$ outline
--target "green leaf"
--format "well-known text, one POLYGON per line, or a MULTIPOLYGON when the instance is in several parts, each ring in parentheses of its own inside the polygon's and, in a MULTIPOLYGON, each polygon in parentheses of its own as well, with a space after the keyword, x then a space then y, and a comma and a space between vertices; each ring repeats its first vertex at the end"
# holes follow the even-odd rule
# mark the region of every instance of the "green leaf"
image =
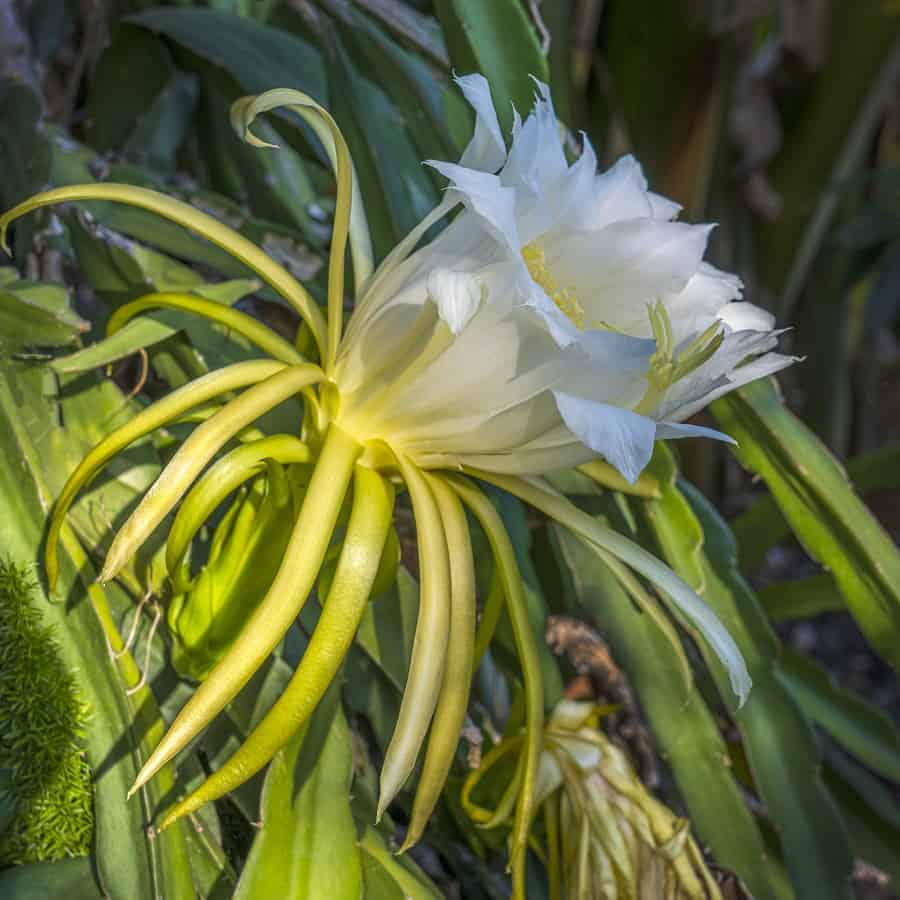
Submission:
POLYGON ((262 827, 255 838, 234 895, 234 900, 254 900, 259 897, 276 896, 289 900, 303 900, 315 896, 352 900, 362 897, 362 873, 349 795, 352 776, 351 736, 339 704, 337 690, 333 689, 319 706, 307 725, 276 755, 267 772, 262 799, 262 827))
POLYGON ((164 41, 140 28, 125 26, 118 30, 111 44, 102 52, 92 79, 87 104, 88 140, 92 147, 103 154, 122 150, 137 129, 141 129, 145 118, 157 100, 176 77, 177 71, 169 51, 164 41))
POLYGON ((874 771, 891 780, 900 782, 900 735, 890 720, 881 710, 867 702, 853 692, 836 686, 825 670, 811 660, 796 652, 786 649, 783 653, 781 664, 782 677, 806 714, 856 757, 874 771))
POLYGON ((810 555, 832 573, 848 607, 868 640, 889 663, 900 668, 900 551, 853 490, 844 471, 820 440, 784 406, 773 379, 758 381, 714 403, 712 409, 721 428, 740 443, 734 451, 741 463, 764 479, 798 539, 810 555))
MULTIPOLYGON (((261 218, 297 227, 314 246, 321 246, 328 240, 330 229, 327 222, 317 221, 311 213, 315 211, 320 221, 323 216, 323 206, 330 205, 317 192, 312 182, 313 174, 318 182, 331 183, 330 175, 313 160, 302 158, 267 119, 257 119, 253 134, 275 147, 265 149, 251 146, 239 137, 230 123, 230 108, 238 95, 229 76, 209 64, 198 63, 203 96, 198 129, 204 136, 198 148, 208 171, 209 186, 240 202, 261 218)), ((307 142, 310 138, 302 121, 294 119, 279 123, 293 143, 307 142)))
POLYGON ((757 593, 758 598, 769 617, 776 621, 788 620, 811 617, 826 612, 845 611, 844 600, 832 577, 827 574, 819 574, 805 578, 795 579, 764 586, 757 593))
POLYGON ((434 184, 425 172, 401 114, 388 96, 357 69, 335 28, 327 28, 322 35, 328 46, 327 64, 330 82, 333 86, 331 110, 346 139, 357 172, 377 258, 382 258, 438 203, 438 194, 434 184))
MULTIPOLYGON (((230 278, 247 278, 251 273, 244 265, 224 251, 183 228, 144 210, 120 204, 93 201, 76 204, 89 214, 93 221, 81 216, 69 220, 70 237, 80 268, 97 291, 129 293, 135 280, 140 280, 140 269, 131 258, 133 248, 122 249, 121 234, 152 246, 180 259, 210 267, 230 278)), ((212 192, 193 189, 174 191, 147 170, 131 165, 119 164, 104 169, 105 179, 164 191, 213 215, 259 245, 303 281, 313 278, 322 267, 321 259, 311 253, 299 234, 294 230, 247 215, 235 202, 212 192)), ((105 164, 88 149, 59 134, 53 142, 53 183, 62 186, 95 182, 96 166, 105 164)))
POLYGON ((0 894, 7 900, 52 900, 59 897, 68 900, 100 900, 102 895, 94 877, 90 857, 80 857, 52 862, 44 862, 12 867, 0 872, 0 894))
POLYGON ((535 86, 530 75, 545 83, 549 81, 548 62, 542 53, 535 30, 527 15, 524 4, 516 0, 496 0, 486 3, 481 0, 437 0, 435 7, 442 26, 453 67, 462 75, 478 70, 488 79, 501 125, 508 135, 511 130, 514 108, 524 117, 532 107, 535 86))
MULTIPOLYGON (((778 832, 785 860, 798 900, 851 900, 849 881, 854 866, 847 836, 833 800, 821 782, 817 765, 820 755, 814 732, 780 677, 778 642, 755 596, 736 568, 736 546, 726 524, 703 496, 688 484, 682 486, 705 533, 706 588, 701 596, 727 628, 743 654, 754 684, 746 704, 734 714, 743 738, 755 785, 778 832)), ((723 698, 729 698, 731 691, 727 674, 718 661, 707 654, 707 661, 723 698)), ((679 558, 666 558, 676 571, 682 571, 679 558)), ((678 490, 670 483, 663 490, 678 490)))
MULTIPOLYGON (((858 133, 857 122, 866 116, 862 113, 872 101, 872 92, 879 71, 893 55, 900 22, 900 15, 877 0, 860 0, 852 4, 836 4, 830 12, 829 33, 841 38, 828 41, 825 65, 817 72, 803 103, 792 107, 793 114, 785 119, 786 131, 781 150, 768 168, 772 188, 782 200, 780 213, 770 224, 760 229, 758 251, 763 284, 775 296, 783 295, 788 275, 798 256, 798 251, 812 220, 819 219, 817 248, 828 237, 830 216, 822 216, 820 206, 836 207, 832 190, 823 192, 823 185, 835 182, 842 173, 837 168, 849 149, 855 146, 858 160, 867 150, 871 141, 858 133)), ((868 115, 870 135, 879 123, 879 117, 868 115)))
POLYGON ((893 887, 900 885, 900 817, 894 793, 861 766, 835 748, 828 748, 823 776, 826 784, 837 802, 849 831, 856 855, 879 868, 891 878, 893 887))
MULTIPOLYGON (((55 358, 49 365, 58 373, 79 373, 107 365, 138 351, 162 342, 178 332, 199 324, 196 317, 186 314, 153 313, 136 317, 114 334, 69 355, 55 358)), ((260 283, 252 279, 238 279, 212 284, 204 284, 199 275, 162 255, 133 244, 131 248, 132 256, 141 266, 147 290, 183 292, 194 294, 231 306, 248 294, 258 289, 260 283)))
MULTIPOLYGON (((0 108, 3 112, 3 124, 0 130, 0 170, 3 174, 0 184, 0 208, 7 210, 45 187, 50 175, 51 152, 41 114, 42 100, 26 85, 12 79, 0 78, 0 108)), ((24 260, 31 247, 34 225, 32 221, 17 225, 14 238, 13 251, 17 259, 24 260)))
POLYGON ((392 39, 367 16, 348 4, 340 3, 336 11, 347 27, 346 32, 347 40, 351 42, 358 58, 366 61, 368 71, 395 104, 403 119, 421 159, 441 159, 456 158, 462 149, 451 136, 444 104, 444 94, 447 84, 437 79, 432 69, 421 59, 408 51, 392 39))
POLYGON ((153 31, 162 33, 208 61, 225 69, 248 93, 257 94, 273 88, 295 88, 303 91, 325 105, 328 99, 326 79, 319 51, 302 39, 287 32, 217 10, 197 8, 157 8, 130 17, 128 21, 153 31))
MULTIPOLYGON (((730 523, 739 544, 741 569, 746 572, 752 572, 760 566, 768 549, 791 536, 791 529, 774 498, 766 494, 730 523)), ((884 490, 895 490, 900 488, 900 445, 891 444, 850 460, 847 464, 847 473, 855 490, 862 496, 884 490)))
POLYGON ((406 568, 402 565, 398 567, 395 586, 383 595, 372 600, 365 612, 356 635, 356 642, 382 671, 400 694, 405 688, 418 611, 418 584, 406 568))
POLYGON ((696 177, 703 168, 705 155, 717 139, 718 128, 706 129, 708 105, 716 92, 716 55, 707 35, 706 16, 693 7, 690 0, 674 0, 661 4, 651 0, 632 0, 632 2, 611 4, 604 12, 601 52, 608 68, 616 111, 623 121, 630 144, 647 170, 654 187, 686 205, 696 205, 696 177), (690 171, 681 173, 677 170, 683 166, 690 171))
POLYGON ((567 530, 553 524, 551 532, 562 566, 578 604, 572 611, 583 610, 610 644, 615 658, 623 667, 638 694, 665 761, 671 768, 700 840, 711 848, 716 861, 738 872, 757 900, 788 900, 792 895, 769 856, 759 830, 734 779, 727 748, 721 736, 715 718, 694 686, 686 691, 683 680, 677 676, 682 666, 676 651, 656 625, 636 608, 625 591, 591 547, 567 530))
POLYGON ((441 895, 418 868, 405 856, 396 856, 391 850, 382 834, 376 828, 366 828, 363 836, 359 843, 364 867, 367 899, 371 889, 373 898, 383 898, 393 900, 395 895, 390 889, 390 881, 394 883, 399 890, 399 896, 407 900, 437 900, 441 895))
MULTIPOLYGON (((54 625, 63 661, 76 675, 79 690, 92 715, 85 737, 86 752, 95 778, 95 831, 96 863, 100 881, 109 896, 139 897, 163 895, 174 900, 193 900, 194 888, 181 827, 151 840, 146 829, 160 796, 173 785, 170 769, 135 801, 127 804, 125 795, 150 744, 160 737, 162 726, 152 698, 145 687, 129 697, 125 679, 136 680, 136 666, 128 653, 114 661, 108 641, 114 632, 107 596, 114 597, 121 589, 112 585, 104 591, 92 584, 94 576, 86 555, 70 528, 63 531, 61 592, 66 602, 47 602, 44 607, 46 622, 54 625)), ((48 486, 47 473, 62 476, 69 460, 56 454, 48 427, 54 424, 54 413, 42 392, 41 370, 0 362, 0 440, 4 459, 13 462, 0 470, 0 542, 14 559, 36 563, 45 525, 45 517, 54 495, 48 486)))
POLYGON ((68 306, 68 293, 63 286, 21 281, 9 281, 0 292, 0 355, 9 356, 27 347, 57 347, 73 343, 79 334, 88 330, 89 324, 72 313, 68 306))

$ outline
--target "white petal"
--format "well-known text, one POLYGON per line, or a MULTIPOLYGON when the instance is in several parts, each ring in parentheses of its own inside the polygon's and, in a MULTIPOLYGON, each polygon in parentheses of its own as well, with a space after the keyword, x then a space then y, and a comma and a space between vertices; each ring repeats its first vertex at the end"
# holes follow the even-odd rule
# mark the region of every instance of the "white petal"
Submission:
POLYGON ((767 353, 731 371, 719 381, 708 385, 708 390, 700 392, 700 397, 693 391, 691 397, 671 404, 667 401, 664 416, 666 420, 687 419, 719 397, 723 397, 742 385, 776 373, 799 361, 799 356, 786 356, 780 353, 767 353))
POLYGON ((462 166, 494 173, 504 164, 507 155, 506 148, 487 80, 480 74, 471 74, 454 79, 475 112, 476 118, 473 136, 458 162, 462 166))
POLYGON ((497 239, 507 246, 510 251, 519 254, 520 246, 516 221, 516 194, 515 190, 502 184, 497 176, 449 163, 430 160, 426 163, 451 181, 451 190, 458 193, 464 204, 479 217, 497 239))
POLYGON ((731 302, 719 309, 718 317, 733 331, 752 331, 769 332, 774 328, 775 318, 771 313, 749 302, 731 302))
POLYGON ((515 132, 507 159, 500 176, 504 184, 523 188, 536 194, 541 192, 543 187, 565 174, 568 167, 562 145, 559 128, 547 86, 538 82, 538 95, 532 112, 515 132))
POLYGON ((597 165, 595 153, 585 136, 583 152, 571 167, 555 178, 545 178, 525 191, 520 189, 517 210, 519 237, 523 246, 535 240, 545 240, 548 232, 555 231, 562 235, 577 227, 584 220, 590 205, 591 193, 597 165))
POLYGON ((596 454, 582 443, 576 440, 569 444, 551 448, 491 454, 450 454, 431 452, 413 456, 417 464, 424 468, 455 468, 462 465, 502 474, 525 476, 544 474, 564 468, 575 467, 595 458, 596 454))
POLYGON ((680 293, 697 270, 703 256, 711 226, 693 226, 680 223, 662 222, 647 218, 616 222, 596 232, 574 234, 547 250, 547 265, 561 288, 573 290, 585 311, 588 326, 596 328, 604 323, 631 334, 645 336, 649 329, 646 306, 663 295, 680 293))
POLYGON ((670 317, 676 347, 683 343, 688 343, 705 330, 717 318, 722 318, 721 311, 742 294, 743 286, 740 278, 733 274, 721 271, 702 261, 697 270, 680 293, 663 298, 670 317))
POLYGON ((537 808, 556 790, 560 787, 563 781, 562 773, 558 764, 551 753, 545 751, 540 754, 536 781, 534 789, 533 802, 537 808))
POLYGON ((595 705, 587 701, 577 701, 564 698, 559 700, 553 709, 547 723, 547 728, 575 732, 587 725, 588 721, 595 711, 595 705))
POLYGON ((680 213, 682 209, 681 205, 661 195, 652 192, 648 192, 648 198, 651 206, 652 214, 652 218, 660 220, 669 221, 675 219, 680 213))
POLYGON ((553 391, 560 413, 567 426, 591 449, 600 454, 630 482, 634 483, 649 461, 652 454, 657 424, 653 420, 628 410, 578 397, 559 391, 553 391))
POLYGON ((474 274, 439 268, 430 272, 427 278, 427 290, 430 297, 437 306, 439 316, 448 326, 454 335, 459 335, 477 311, 484 295, 485 288, 480 278, 474 274))
POLYGON ((596 230, 614 222, 652 216, 652 208, 647 190, 647 182, 640 165, 634 157, 629 154, 620 158, 611 168, 595 177, 589 213, 581 227, 596 230))
POLYGON ((728 435, 715 429, 688 424, 671 422, 661 422, 657 424, 656 435, 658 440, 676 439, 694 437, 704 437, 722 441, 733 445, 737 445, 736 441, 728 435))
POLYGON ((575 736, 554 736, 554 740, 568 752, 580 769, 584 772, 590 772, 598 767, 603 757, 601 749, 594 743, 575 736))

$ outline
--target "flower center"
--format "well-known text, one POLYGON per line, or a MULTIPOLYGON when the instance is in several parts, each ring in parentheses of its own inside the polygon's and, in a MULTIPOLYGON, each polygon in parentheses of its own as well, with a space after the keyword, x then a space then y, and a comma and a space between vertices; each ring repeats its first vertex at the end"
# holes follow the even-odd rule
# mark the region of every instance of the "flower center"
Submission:
POLYGON ((545 250, 538 242, 534 241, 522 248, 522 256, 532 278, 546 293, 560 310, 579 330, 583 330, 585 326, 585 312, 577 297, 575 290, 569 287, 561 289, 547 266, 545 250))

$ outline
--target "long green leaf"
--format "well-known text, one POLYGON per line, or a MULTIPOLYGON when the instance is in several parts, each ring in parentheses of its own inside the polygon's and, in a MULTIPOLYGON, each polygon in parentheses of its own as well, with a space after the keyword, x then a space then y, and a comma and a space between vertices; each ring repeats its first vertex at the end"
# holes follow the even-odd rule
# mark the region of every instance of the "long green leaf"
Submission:
POLYGON ((811 617, 827 612, 845 611, 844 599, 831 576, 825 573, 798 579, 793 579, 764 586, 757 591, 757 596, 769 617, 776 621, 788 620, 811 617))
MULTIPOLYGON (((753 593, 736 569, 736 547, 728 528, 701 493, 684 484, 690 504, 682 497, 678 521, 683 528, 701 529, 704 536, 705 601, 730 632, 742 652, 754 683, 748 701, 734 714, 742 734, 755 785, 778 832, 785 860, 798 900, 849 900, 852 859, 844 827, 831 797, 821 782, 817 764, 819 752, 812 728, 779 676, 778 663, 779 645, 753 593)), ((723 698, 728 696, 730 682, 720 664, 707 653, 707 660, 723 698)), ((664 493, 681 495, 674 483, 675 469, 669 456, 669 474, 657 470, 664 493)), ((663 545, 664 556, 676 571, 687 573, 691 567, 677 555, 669 555, 663 545)))
POLYGON ((100 900, 102 895, 93 875, 91 860, 88 856, 51 862, 42 862, 12 867, 0 873, 0 895, 6 900, 52 900, 59 897, 68 900, 100 900))
POLYGON ((900 782, 900 734, 885 713, 852 692, 834 684, 825 670, 799 653, 785 648, 781 663, 782 676, 800 706, 813 721, 820 725, 850 752, 874 771, 896 782, 900 782))
POLYGON ((548 66, 533 25, 529 20, 524 5, 517 0, 437 0, 435 7, 443 29, 453 67, 463 75, 479 70, 488 80, 502 127, 508 134, 513 123, 513 107, 524 117, 531 109, 535 84, 529 76, 533 76, 543 82, 549 82, 548 66))
MULTIPOLYGON (((55 624, 63 661, 76 673, 79 689, 93 716, 84 741, 95 779, 96 862, 100 881, 110 896, 151 897, 161 893, 176 900, 193 900, 194 890, 183 831, 175 830, 171 837, 149 838, 147 826, 163 791, 172 787, 171 769, 137 802, 126 804, 125 795, 149 743, 159 736, 163 727, 147 688, 128 697, 126 679, 135 679, 136 665, 127 652, 115 662, 110 652, 110 634, 118 641, 104 592, 94 585, 84 592, 94 579, 88 559, 71 530, 64 529, 61 568, 67 603, 49 603, 43 608, 47 622, 55 624)), ((36 560, 45 525, 45 517, 52 499, 43 470, 65 469, 68 460, 52 454, 45 427, 55 419, 41 390, 41 372, 5 362, 0 373, 0 437, 4 459, 13 462, 0 470, 0 542, 13 557, 24 561, 36 560)))
POLYGON ((867 770, 833 747, 828 747, 826 757, 826 765, 823 775, 825 782, 838 804, 850 834, 855 854, 864 860, 878 867, 890 877, 894 888, 900 885, 900 814, 894 793, 867 770))
MULTIPOLYGON (((791 536, 791 529, 774 498, 767 494, 758 500, 730 523, 740 547, 740 563, 743 571, 751 572, 759 568, 768 549, 791 536)), ((900 446, 892 444, 850 460, 847 464, 847 473, 854 488, 862 496, 884 490, 897 490, 900 486, 900 446)))
POLYGON ((262 827, 255 839, 234 895, 234 900, 255 900, 260 897, 277 896, 289 900, 305 900, 317 896, 345 900, 357 900, 362 894, 362 872, 349 796, 352 773, 352 754, 350 733, 339 706, 337 692, 333 690, 320 705, 307 725, 276 756, 269 768, 263 790, 262 809, 262 827))
POLYGON ((319 51, 301 38, 284 31, 212 9, 194 8, 158 8, 137 14, 127 20, 152 31, 161 32, 210 62, 226 69, 248 93, 259 93, 274 88, 297 88, 323 103, 327 101, 327 85, 319 51))
POLYGON ((328 48, 328 74, 334 89, 331 110, 344 135, 358 173, 363 200, 373 239, 377 258, 381 258, 437 204, 439 197, 434 184, 424 170, 401 113, 384 91, 362 74, 353 61, 336 29, 329 27, 322 34, 328 48))
POLYGON ((711 409, 723 430, 739 442, 734 451, 741 463, 764 479, 792 529, 809 554, 833 574, 850 610, 868 640, 893 667, 900 667, 900 551, 852 489, 844 471, 820 440, 784 406, 773 379, 758 381, 714 403, 711 409))

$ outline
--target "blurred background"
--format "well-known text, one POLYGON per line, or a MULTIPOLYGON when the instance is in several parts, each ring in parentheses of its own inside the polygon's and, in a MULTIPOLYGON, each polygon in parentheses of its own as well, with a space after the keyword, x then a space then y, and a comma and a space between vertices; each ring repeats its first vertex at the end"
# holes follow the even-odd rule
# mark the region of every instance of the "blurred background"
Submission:
MULTIPOLYGON (((302 89, 331 110, 351 145, 379 258, 437 201, 444 184, 420 159, 456 157, 472 129, 469 111, 452 85, 452 72, 483 71, 491 81, 504 126, 531 105, 530 74, 549 82, 571 155, 577 155, 583 130, 605 166, 628 151, 639 157, 653 189, 682 203, 684 220, 719 222, 711 242, 710 261, 742 275, 746 298, 771 310, 785 329, 781 346, 804 359, 780 378, 786 401, 847 467, 851 480, 896 540, 900 528, 900 4, 894 0, 265 0, 154 3, 128 0, 0 0, 0 207, 7 208, 44 187, 104 179, 157 187, 215 214, 254 240, 322 294, 334 194, 326 159, 304 125, 275 116, 256 131, 283 149, 264 154, 240 142, 229 126, 228 109, 236 97, 281 86, 302 89)), ((870 652, 833 585, 793 537, 770 497, 714 442, 684 442, 677 447, 682 472, 727 515, 741 545, 741 563, 786 641, 824 662, 840 684, 854 688, 900 723, 900 690, 887 665, 870 652)), ((214 248, 138 211, 97 203, 30 216, 14 230, 15 261, 27 278, 73 285, 87 340, 100 334, 111 310, 171 276, 133 248, 152 247, 209 278, 243 278, 243 268, 214 248)), ((218 350, 176 341, 152 363, 134 356, 114 366, 119 384, 154 396, 187 379, 192 355, 218 350)), ((239 304, 291 332, 290 312, 264 292, 251 294, 239 304)))

